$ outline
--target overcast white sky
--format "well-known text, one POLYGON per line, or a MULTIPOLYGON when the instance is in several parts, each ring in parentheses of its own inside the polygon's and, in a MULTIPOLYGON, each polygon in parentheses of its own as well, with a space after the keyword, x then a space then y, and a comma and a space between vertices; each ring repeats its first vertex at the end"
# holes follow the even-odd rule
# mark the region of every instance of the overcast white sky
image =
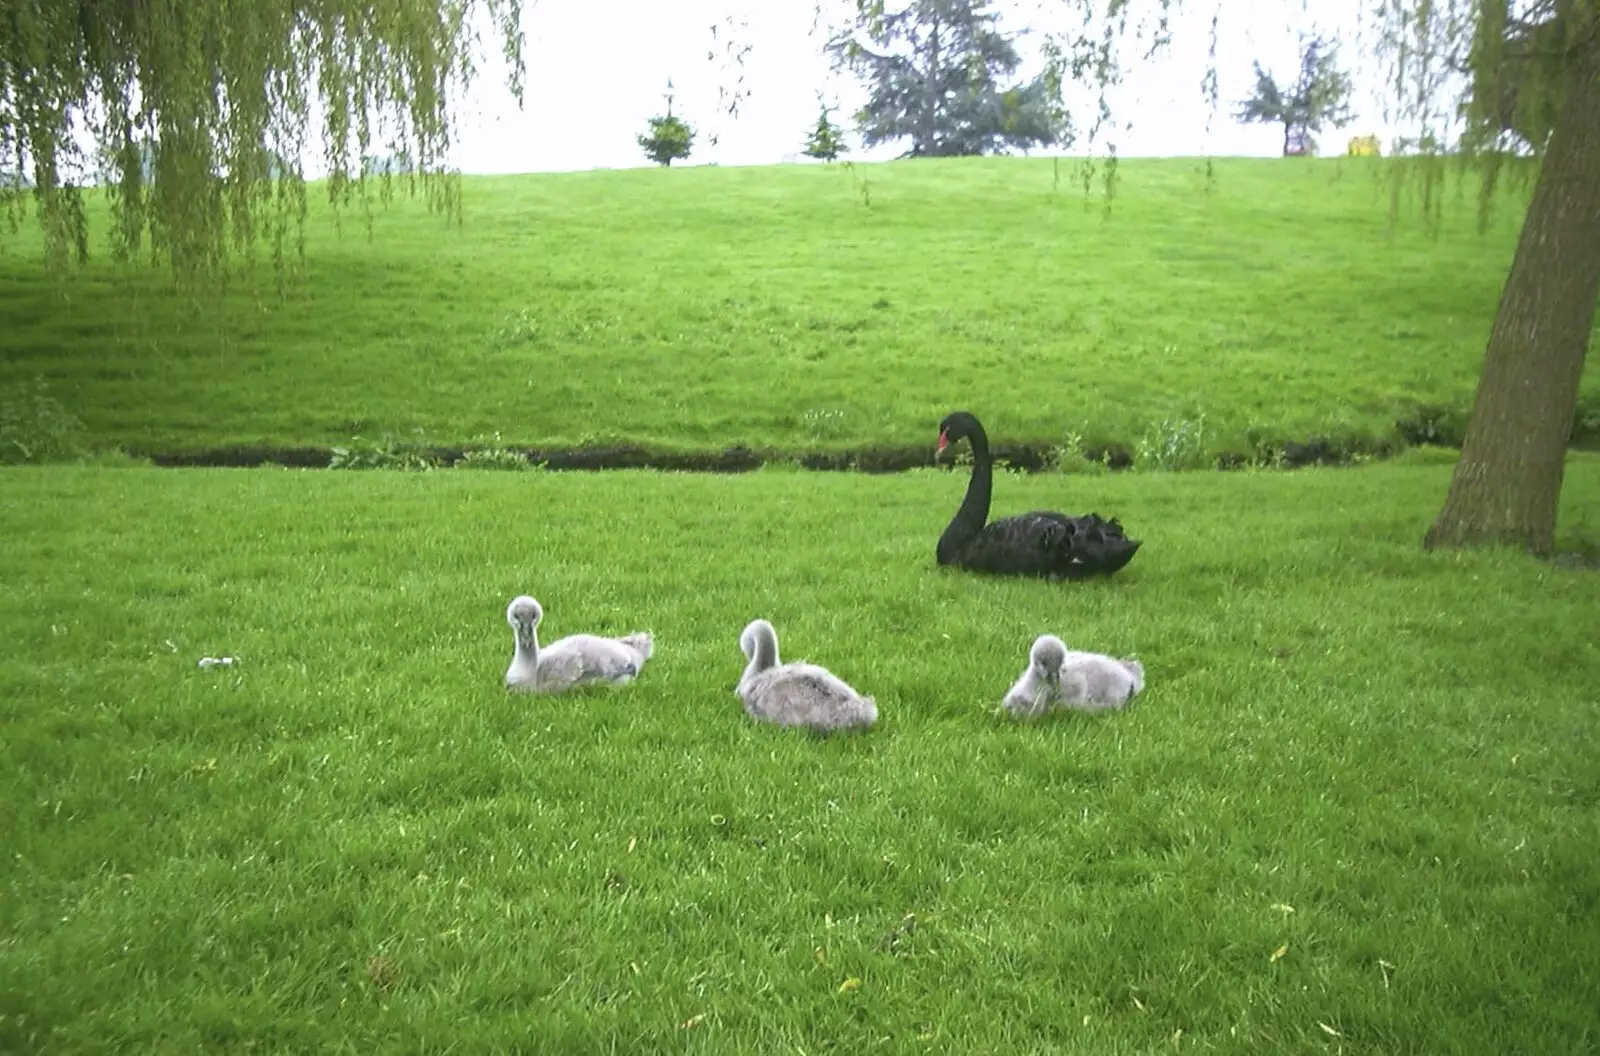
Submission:
MULTIPOLYGON (((635 141, 650 116, 662 112, 668 77, 675 83, 675 110, 699 132, 690 163, 767 164, 794 159, 817 115, 817 92, 847 115, 860 105, 865 93, 849 73, 832 73, 822 50, 828 16, 842 16, 841 0, 829 0, 819 27, 815 0, 529 0, 526 13, 527 105, 520 112, 505 85, 503 66, 486 61, 462 109, 455 163, 465 172, 502 174, 648 165, 635 141), (750 47, 742 71, 725 57, 730 27, 737 42, 750 47), (734 117, 719 107, 719 89, 746 93, 734 117)), ((1295 30, 1313 23, 1344 34, 1344 64, 1355 67, 1372 46, 1357 39, 1357 3, 1347 0, 1185 0, 1168 54, 1139 66, 1115 96, 1117 149, 1121 155, 1276 155, 1281 149, 1281 128, 1239 125, 1228 114, 1253 85, 1252 59, 1258 59, 1282 81, 1293 77, 1297 60, 1295 30), (1218 64, 1222 102, 1209 130, 1200 84, 1206 67, 1209 23, 1219 13, 1218 64)), ((1350 135, 1379 134, 1388 148, 1391 137, 1404 131, 1383 122, 1372 69, 1358 72, 1357 120, 1342 130, 1322 135, 1322 152, 1342 152, 1350 135)), ((1068 0, 998 0, 1003 29, 1048 28, 1050 20, 1071 16, 1068 0)), ((852 135, 852 159, 893 158, 906 144, 863 152, 852 135)))

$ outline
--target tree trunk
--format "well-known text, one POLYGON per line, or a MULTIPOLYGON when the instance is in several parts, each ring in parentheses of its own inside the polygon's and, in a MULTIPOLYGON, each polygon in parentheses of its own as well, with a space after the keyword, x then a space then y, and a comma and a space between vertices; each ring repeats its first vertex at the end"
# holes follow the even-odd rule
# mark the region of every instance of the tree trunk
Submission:
POLYGON ((1553 550, 1558 503, 1581 376, 1600 291, 1600 46, 1591 37, 1569 61, 1563 103, 1545 155, 1487 347, 1473 412, 1443 509, 1425 537, 1425 548, 1506 544, 1544 555, 1553 550))
POLYGON ((930 47, 922 101, 919 142, 914 143, 914 148, 924 156, 937 156, 938 152, 935 148, 935 140, 937 132, 939 96, 941 76, 940 63, 941 56, 940 25, 938 18, 933 17, 930 27, 930 47))

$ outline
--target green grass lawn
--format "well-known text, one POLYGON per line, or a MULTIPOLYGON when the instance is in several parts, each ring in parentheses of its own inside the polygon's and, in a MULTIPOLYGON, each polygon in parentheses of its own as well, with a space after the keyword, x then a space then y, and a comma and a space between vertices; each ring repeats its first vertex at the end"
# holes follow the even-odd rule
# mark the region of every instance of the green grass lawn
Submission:
MULTIPOLYGON (((996 513, 1042 506, 1120 515, 1146 546, 1114 581, 1070 585, 986 580, 934 568, 932 545, 963 491, 965 474, 424 474, 66 468, 0 471, 0 632, 7 644, 0 670, 0 1050, 11 1052, 455 1051, 1579 1053, 1600 1042, 1600 676, 1595 573, 1505 553, 1424 553, 1417 543, 1447 488, 1448 462, 1416 451, 1389 465, 1283 474, 1002 475, 996 513), (824 740, 751 725, 734 698, 740 628, 756 614, 775 622, 787 657, 818 660, 878 699, 884 719, 867 735, 824 740), (561 699, 510 698, 499 686, 512 643, 502 610, 522 590, 545 602, 546 633, 655 631, 658 651, 635 686, 561 699), (1141 657, 1150 687, 1126 713, 1016 726, 990 713, 1045 630, 1081 647, 1141 657), (238 657, 234 668, 196 669, 203 655, 238 657)), ((1600 456, 1574 454, 1563 499, 1563 536, 1594 541, 1600 456)), ((202 439, 298 419, 223 415, 202 439)), ((910 430, 927 410, 913 397, 883 427, 910 430)), ((304 426, 336 399, 307 380, 304 426)), ((106 399, 97 428, 142 431, 106 399)), ((373 392, 374 407, 409 407, 400 382, 373 392)), ((1335 376, 1326 362, 1297 375, 1303 394, 1335 376)), ((379 310, 354 302, 339 325, 352 330, 379 310)), ((508 282, 505 307, 538 285, 508 282)))
MULTIPOLYGON (((930 444, 937 421, 957 405, 979 412, 997 440, 1059 443, 1070 433, 1123 448, 1204 418, 1207 451, 1247 451, 1253 439, 1376 441, 1423 405, 1466 411, 1522 215, 1513 195, 1481 237, 1474 228, 1472 190, 1457 188, 1437 242, 1410 223, 1389 239, 1381 159, 1220 160, 1210 185, 1195 159, 1126 161, 1110 215, 1049 160, 969 159, 875 165, 617 171, 466 180, 464 225, 455 228, 403 197, 377 219, 370 244, 355 212, 339 236, 314 187, 306 281, 283 303, 246 292, 190 312, 148 272, 125 275, 104 263, 89 268, 62 302, 39 273, 29 227, 0 261, 0 391, 42 377, 100 446, 190 452, 244 445, 330 445, 389 433, 454 446, 495 443, 554 448, 628 441, 670 451, 712 452, 737 444, 784 453, 930 444)), ((1591 375, 1582 391, 1600 431, 1600 383, 1591 375)))

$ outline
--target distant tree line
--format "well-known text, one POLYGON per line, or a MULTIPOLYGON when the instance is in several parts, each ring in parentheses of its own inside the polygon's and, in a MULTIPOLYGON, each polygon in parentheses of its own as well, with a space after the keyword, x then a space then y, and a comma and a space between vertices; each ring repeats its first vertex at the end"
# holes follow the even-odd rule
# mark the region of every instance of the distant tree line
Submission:
MULTIPOLYGON (((914 0, 895 10, 867 7, 825 46, 837 69, 847 69, 862 80, 870 92, 866 104, 854 115, 864 146, 907 141, 906 157, 969 156, 1054 145, 1070 138, 1070 125, 1061 102, 1059 77, 1047 72, 1027 81, 1011 81, 1022 63, 1012 35, 1001 32, 988 0, 914 0)), ((648 131, 637 139, 646 156, 661 166, 690 155, 693 128, 672 113, 670 95, 667 113, 650 118, 648 131)), ((843 131, 824 104, 816 124, 806 132, 804 155, 831 162, 848 151, 843 131)))

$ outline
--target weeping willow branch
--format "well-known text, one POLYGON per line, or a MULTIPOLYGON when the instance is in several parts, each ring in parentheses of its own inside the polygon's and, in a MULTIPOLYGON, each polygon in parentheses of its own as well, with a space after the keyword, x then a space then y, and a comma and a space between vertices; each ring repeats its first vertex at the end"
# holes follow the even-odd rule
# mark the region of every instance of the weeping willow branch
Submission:
POLYGON ((375 174, 371 151, 382 142, 434 211, 459 216, 459 176, 445 169, 453 125, 451 98, 472 82, 479 21, 487 20, 501 40, 512 92, 522 102, 521 0, 11 0, 0 9, 0 193, 7 222, 4 237, 17 235, 30 199, 35 205, 47 262, 58 273, 88 258, 90 241, 83 188, 103 184, 111 206, 110 244, 118 260, 146 252, 185 279, 219 278, 236 258, 251 266, 264 243, 280 276, 291 259, 303 260, 306 189, 301 163, 315 116, 320 116, 329 199, 337 208, 391 194, 392 165, 375 174))

